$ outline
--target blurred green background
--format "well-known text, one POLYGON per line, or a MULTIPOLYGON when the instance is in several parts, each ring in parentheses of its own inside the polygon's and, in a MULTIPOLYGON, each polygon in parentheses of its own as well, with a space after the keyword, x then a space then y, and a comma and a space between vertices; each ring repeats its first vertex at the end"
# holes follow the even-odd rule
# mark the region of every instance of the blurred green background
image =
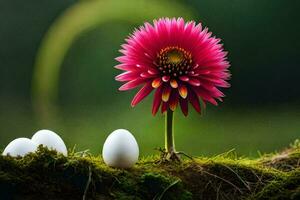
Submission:
POLYGON ((202 0, 150 1, 134 0, 125 1, 117 0, 84 0, 80 1, 70 0, 50 0, 46 1, 30 0, 23 1, 9 0, 0 0, 0 148, 4 148, 10 141, 17 137, 30 137, 36 131, 43 128, 50 129, 60 134, 70 148, 76 144, 77 150, 89 149, 96 154, 100 154, 104 140, 113 129, 124 128, 130 130, 135 136, 140 146, 141 154, 146 155, 156 153, 153 149, 164 144, 164 117, 159 113, 155 118, 151 114, 151 96, 134 108, 130 108, 130 101, 136 91, 126 92, 117 92, 120 83, 115 82, 113 77, 120 72, 112 67, 117 63, 114 58, 119 55, 118 51, 126 36, 145 21, 164 16, 181 16, 201 22, 223 41, 225 49, 229 52, 229 59, 232 65, 230 69, 232 73, 231 88, 224 91, 227 96, 219 107, 208 106, 206 112, 201 116, 192 111, 188 117, 183 117, 180 111, 176 113, 175 130, 177 149, 192 155, 214 155, 235 148, 238 154, 255 157, 260 152, 276 151, 300 137, 300 91, 299 86, 300 64, 300 24, 299 1, 268 0, 202 0))

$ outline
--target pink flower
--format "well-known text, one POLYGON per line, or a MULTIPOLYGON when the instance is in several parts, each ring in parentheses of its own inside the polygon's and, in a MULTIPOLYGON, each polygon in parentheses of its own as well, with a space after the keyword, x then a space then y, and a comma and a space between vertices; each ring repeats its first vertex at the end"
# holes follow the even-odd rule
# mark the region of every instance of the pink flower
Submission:
POLYGON ((142 86, 131 102, 132 107, 136 105, 153 91, 155 90, 152 111, 154 116, 160 107, 163 114, 168 109, 174 111, 179 104, 184 115, 188 115, 188 103, 189 101, 197 112, 201 113, 201 107, 199 101, 208 102, 214 105, 218 105, 216 100, 222 101, 223 93, 218 89, 230 87, 227 81, 230 77, 228 69, 230 65, 226 58, 227 52, 224 51, 219 39, 213 36, 211 32, 206 28, 203 29, 201 23, 197 24, 193 21, 185 23, 182 18, 174 19, 162 18, 158 20, 154 20, 154 24, 146 23, 142 26, 126 39, 126 43, 122 45, 120 51, 123 55, 115 59, 121 63, 114 68, 126 71, 115 77, 117 81, 126 82, 118 89, 122 91, 133 89, 139 86, 142 86))

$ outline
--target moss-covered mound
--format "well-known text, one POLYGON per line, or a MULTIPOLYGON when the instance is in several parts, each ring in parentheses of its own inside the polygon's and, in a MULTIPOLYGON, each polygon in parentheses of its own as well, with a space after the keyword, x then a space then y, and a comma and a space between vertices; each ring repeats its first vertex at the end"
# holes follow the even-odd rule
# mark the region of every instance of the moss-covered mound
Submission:
POLYGON ((193 160, 188 159, 179 164, 172 163, 156 164, 157 157, 150 157, 143 159, 131 169, 125 170, 114 169, 106 166, 100 157, 91 156, 85 153, 71 153, 67 158, 52 151, 40 147, 37 153, 28 155, 23 158, 15 158, 4 156, 0 156, 0 199, 44 199, 138 199, 152 199, 156 200, 163 199, 169 200, 192 199, 224 199, 228 200, 241 199, 300 199, 300 146, 295 144, 289 149, 279 153, 267 155, 255 160, 243 158, 237 158, 235 154, 231 152, 211 158, 200 157, 193 160))

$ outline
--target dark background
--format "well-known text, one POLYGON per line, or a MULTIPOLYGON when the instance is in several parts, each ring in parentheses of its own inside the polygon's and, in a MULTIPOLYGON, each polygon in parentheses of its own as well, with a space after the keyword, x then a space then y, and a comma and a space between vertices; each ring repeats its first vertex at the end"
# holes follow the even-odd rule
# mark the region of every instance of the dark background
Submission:
MULTIPOLYGON (((152 149, 163 144, 163 116, 151 117, 150 111, 151 97, 133 110, 129 105, 134 92, 122 93, 117 91, 119 84, 112 79, 119 72, 112 67, 117 63, 113 58, 119 55, 118 50, 125 37, 137 26, 142 24, 144 20, 138 20, 134 23, 129 23, 125 20, 117 20, 109 21, 83 34, 73 43, 64 60, 60 76, 57 105, 60 115, 54 119, 49 119, 49 124, 40 122, 41 116, 34 109, 34 101, 32 101, 32 78, 36 55, 43 37, 53 22, 68 8, 78 2, 73 0, 50 0, 46 1, 28 0, 24 1, 10 0, 0 0, 0 140, 3 148, 12 138, 24 136, 29 137, 40 128, 53 129, 63 136, 70 147, 77 143, 79 149, 88 148, 99 154, 105 137, 113 130, 119 128, 128 128, 135 134, 144 154, 153 153, 152 149)), ((178 115, 176 128, 179 147, 193 154, 215 154, 233 148, 244 154, 256 155, 256 151, 272 151, 286 145, 299 137, 300 121, 299 109, 300 101, 299 79, 300 71, 300 44, 299 1, 268 0, 234 0, 230 1, 220 0, 182 0, 177 2, 191 9, 192 19, 205 25, 218 37, 222 38, 225 48, 229 53, 229 60, 232 65, 230 69, 232 74, 231 88, 224 91, 226 95, 225 102, 217 108, 209 106, 205 115, 201 117, 193 113, 187 119, 178 115)))

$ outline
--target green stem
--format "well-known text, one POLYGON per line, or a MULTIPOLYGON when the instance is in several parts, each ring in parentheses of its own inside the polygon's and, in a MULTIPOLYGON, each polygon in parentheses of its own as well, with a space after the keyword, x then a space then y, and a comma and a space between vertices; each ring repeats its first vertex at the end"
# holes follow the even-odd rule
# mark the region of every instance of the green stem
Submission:
POLYGON ((168 153, 175 152, 174 132, 173 122, 174 116, 173 111, 169 109, 168 109, 166 114, 165 115, 165 149, 167 152, 168 153))

